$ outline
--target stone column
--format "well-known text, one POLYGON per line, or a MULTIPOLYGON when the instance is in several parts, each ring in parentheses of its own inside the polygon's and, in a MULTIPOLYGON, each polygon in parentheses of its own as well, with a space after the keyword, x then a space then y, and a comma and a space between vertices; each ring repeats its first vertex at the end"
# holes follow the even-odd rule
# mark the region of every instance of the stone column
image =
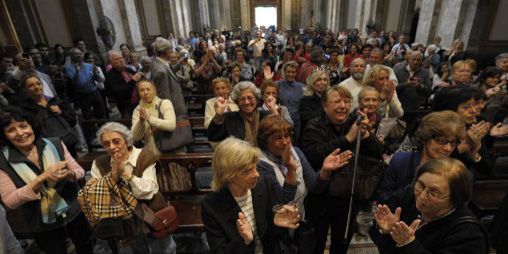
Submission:
POLYGON ((242 30, 247 31, 245 30, 249 30, 250 31, 252 24, 251 25, 250 5, 250 1, 248 0, 240 0, 240 6, 241 20, 242 30))
POLYGON ((209 13, 210 21, 210 29, 220 29, 221 25, 221 15, 219 7, 220 3, 219 1, 215 0, 208 0, 209 13))
POLYGON ((291 29, 291 0, 282 0, 282 7, 281 5, 282 11, 282 16, 281 29, 284 30, 291 29))
POLYGON ((143 39, 141 34, 141 30, 134 0, 118 0, 118 4, 120 8, 120 13, 122 18, 125 35, 127 41, 133 48, 135 52, 145 52, 146 50, 143 44, 143 39))
POLYGON ((439 6, 441 1, 431 0, 423 0, 421 7, 417 30, 416 35, 415 41, 420 42, 427 44, 431 43, 434 36, 435 30, 435 26, 437 22, 438 18, 436 14, 436 10, 439 11, 439 6))
POLYGON ((218 28, 223 31, 226 30, 232 30, 231 11, 230 4, 230 0, 221 0, 220 3, 220 25, 218 28))
POLYGON ((330 29, 331 31, 335 33, 339 31, 341 23, 341 19, 343 18, 341 14, 342 9, 341 11, 342 2, 345 0, 328 0, 326 4, 325 3, 326 9, 326 28, 330 29))
POLYGON ((443 0, 441 4, 440 17, 437 25, 437 29, 436 34, 442 37, 441 44, 445 47, 449 47, 456 36, 456 29, 459 22, 459 17, 461 12, 463 0, 443 0))
POLYGON ((310 27, 310 21, 311 17, 312 7, 311 1, 302 0, 301 3, 301 8, 300 23, 300 27, 304 29, 306 29, 310 27))

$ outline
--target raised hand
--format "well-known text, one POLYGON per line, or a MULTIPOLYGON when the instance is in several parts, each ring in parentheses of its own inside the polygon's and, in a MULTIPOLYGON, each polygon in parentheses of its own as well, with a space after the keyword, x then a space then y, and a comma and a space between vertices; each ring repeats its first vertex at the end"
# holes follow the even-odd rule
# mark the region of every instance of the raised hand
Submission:
POLYGON ((340 148, 338 148, 335 150, 326 157, 324 161, 322 166, 322 170, 327 171, 331 171, 336 170, 348 164, 352 156, 352 152, 349 150, 343 151, 345 152, 340 152, 340 148))
POLYGON ((265 103, 271 113, 274 114, 278 115, 278 111, 276 103, 276 98, 270 95, 265 99, 265 103))
POLYGON ((398 244, 405 244, 410 242, 414 240, 415 238, 415 232, 421 222, 421 220, 420 219, 416 219, 408 226, 405 222, 401 221, 397 222, 392 228, 390 232, 390 234, 393 240, 398 244))
POLYGON ((217 99, 214 105, 214 108, 217 115, 222 116, 224 113, 228 105, 226 100, 225 99, 221 97, 217 97, 217 99))
POLYGON ((274 76, 274 72, 272 72, 270 66, 268 65, 266 65, 263 70, 264 75, 264 79, 267 80, 272 80, 273 76, 274 76))
POLYGON ((239 212, 237 222, 236 220, 237 229, 245 244, 248 245, 254 240, 254 237, 252 229, 248 221, 245 216, 242 212, 239 212))
POLYGON ((504 125, 500 122, 501 123, 498 123, 490 129, 490 132, 489 132, 492 137, 502 137, 508 135, 508 125, 504 125))
POLYGON ((299 227, 300 216, 298 210, 298 208, 291 205, 283 205, 282 208, 278 209, 275 213, 274 220, 274 224, 280 227, 295 229, 299 227))
POLYGON ((395 210, 395 214, 391 212, 388 206, 379 204, 374 215, 375 220, 379 229, 385 234, 391 231, 391 230, 395 224, 396 223, 400 221, 401 208, 399 207, 395 210))
POLYGON ((50 105, 49 108, 52 112, 59 114, 63 113, 62 112, 58 105, 50 105))
POLYGON ((286 144, 282 153, 282 161, 284 165, 289 169, 287 170, 296 170, 296 161, 294 157, 293 158, 292 148, 292 144, 290 140, 289 140, 287 144, 286 144))
POLYGON ((69 174, 73 174, 69 172, 71 170, 66 169, 67 165, 66 166, 67 161, 61 161, 47 167, 44 171, 45 176, 47 180, 51 183, 55 183, 63 179, 69 178, 69 174))
POLYGON ((353 123, 350 129, 346 135, 346 139, 351 143, 355 141, 359 130, 360 132, 361 130, 362 139, 368 138, 370 134, 365 128, 369 126, 369 119, 365 113, 364 113, 360 110, 358 110, 357 113, 359 115, 363 118, 358 122, 353 123))

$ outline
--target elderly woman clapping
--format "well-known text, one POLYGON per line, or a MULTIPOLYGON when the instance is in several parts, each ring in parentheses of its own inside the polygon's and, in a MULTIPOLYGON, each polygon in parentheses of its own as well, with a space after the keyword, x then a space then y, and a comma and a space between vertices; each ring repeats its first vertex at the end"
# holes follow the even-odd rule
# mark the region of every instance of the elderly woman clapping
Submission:
POLYGON ((280 253, 280 249, 277 243, 280 228, 297 228, 300 217, 297 208, 286 204, 273 213, 272 187, 268 180, 257 172, 256 167, 260 157, 260 151, 249 143, 235 138, 227 138, 216 147, 212 164, 213 174, 212 188, 214 192, 208 195, 202 202, 202 219, 211 253, 280 253))
POLYGON ((225 112, 228 105, 228 102, 223 97, 218 97, 214 106, 216 113, 208 127, 207 132, 208 139, 211 141, 221 141, 230 136, 245 140, 252 144, 256 144, 259 125, 259 122, 266 116, 270 114, 278 114, 277 110, 271 111, 258 111, 258 101, 261 97, 260 91, 253 82, 245 81, 239 83, 235 86, 231 95, 232 99, 238 106, 240 110, 236 112, 225 112))
MULTIPOLYGON (((145 239, 145 234, 149 230, 140 218, 132 215, 138 201, 145 201, 150 202, 158 195, 159 187, 157 182, 155 164, 157 157, 151 149, 139 149, 132 145, 133 142, 132 135, 129 129, 123 125, 115 122, 110 122, 103 125, 99 130, 97 135, 103 147, 108 154, 98 157, 93 163, 91 171, 93 181, 101 182, 107 182, 106 186, 110 186, 110 193, 117 193, 119 188, 122 196, 122 200, 121 209, 116 214, 126 214, 121 217, 124 228, 128 228, 124 235, 116 236, 117 240, 126 239, 130 239, 128 247, 140 253, 149 253, 148 244, 145 239)), ((164 241, 166 246, 172 245, 172 239, 169 235, 168 237, 159 241, 164 241)), ((91 186, 98 188, 98 184, 91 186)), ((92 217, 88 214, 87 218, 92 217)), ((97 214, 99 211, 93 211, 97 214)), ((108 235, 112 235, 111 231, 108 235)))
POLYGON ((326 157, 320 169, 313 169, 300 149, 292 145, 291 137, 292 127, 285 119, 277 115, 270 115, 263 119, 260 124, 258 139, 258 144, 262 151, 261 159, 257 166, 260 173, 269 177, 269 179, 273 179, 271 183, 277 199, 281 202, 287 203, 295 200, 303 221, 305 217, 303 202, 305 197, 309 191, 319 194, 326 190, 329 184, 329 178, 332 170, 337 170, 347 164, 352 154, 350 150, 340 153, 340 149, 334 150, 331 154, 326 157))
POLYGON ((133 140, 136 141, 143 140, 146 148, 150 149, 156 153, 164 152, 164 147, 161 143, 164 138, 164 134, 161 132, 170 132, 174 130, 176 126, 176 118, 173 106, 170 100, 166 99, 161 99, 156 96, 156 87, 151 81, 145 80, 140 80, 136 86, 140 99, 139 105, 135 108, 132 117, 132 128, 133 140))
POLYGON ((381 253, 449 253, 482 254, 489 253, 487 236, 481 225, 468 208, 467 203, 471 197, 471 188, 466 167, 460 161, 449 158, 442 158, 429 161, 421 166, 418 171, 414 183, 394 193, 393 197, 384 205, 379 204, 375 216, 375 226, 368 232, 381 253))

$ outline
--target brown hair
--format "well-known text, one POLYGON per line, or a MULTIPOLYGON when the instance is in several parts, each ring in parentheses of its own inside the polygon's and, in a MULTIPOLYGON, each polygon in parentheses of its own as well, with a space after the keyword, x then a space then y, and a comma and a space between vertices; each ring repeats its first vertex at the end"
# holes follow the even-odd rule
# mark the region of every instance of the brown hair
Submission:
POLYGON ((469 178, 467 170, 464 164, 458 160, 450 158, 442 158, 428 161, 424 164, 418 169, 416 179, 425 173, 443 176, 447 181, 449 186, 450 192, 450 201, 454 208, 459 208, 464 205, 470 199, 471 195, 471 187, 469 178))
POLYGON ((325 96, 323 98, 323 105, 326 105, 327 101, 328 103, 328 98, 332 92, 337 92, 341 97, 345 97, 351 99, 352 97, 351 92, 347 89, 341 86, 335 85, 337 86, 330 87, 330 88, 326 90, 325 96))
POLYGON ((275 134, 280 133, 292 135, 293 130, 293 126, 288 122, 280 115, 269 115, 262 120, 259 124, 258 135, 258 146, 262 149, 266 149, 269 137, 275 134))
POLYGON ((433 112, 425 116, 422 120, 418 128, 415 133, 416 140, 422 145, 431 139, 439 136, 446 137, 451 137, 459 141, 465 134, 465 123, 463 118, 457 113, 450 110, 446 110, 442 111, 433 112))
POLYGON ((270 87, 272 87, 276 88, 277 92, 278 95, 279 90, 279 86, 274 82, 271 80, 265 80, 262 84, 260 88, 261 92, 261 95, 263 95, 265 90, 266 89, 270 87))

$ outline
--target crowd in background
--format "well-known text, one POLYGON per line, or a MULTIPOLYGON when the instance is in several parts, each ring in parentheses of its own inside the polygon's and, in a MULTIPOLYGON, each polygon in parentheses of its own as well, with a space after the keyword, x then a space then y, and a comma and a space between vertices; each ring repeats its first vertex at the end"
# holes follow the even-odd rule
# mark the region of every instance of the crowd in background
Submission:
MULTIPOLYGON (((208 138, 214 145, 222 141, 243 151, 238 160, 212 166, 216 193, 203 202, 203 219, 211 251, 217 253, 239 250, 249 253, 269 253, 310 248, 290 233, 280 238, 281 245, 273 249, 280 228, 295 228, 295 219, 309 224, 313 229, 313 253, 323 253, 331 226, 330 253, 346 253, 348 248, 357 214, 371 210, 374 198, 381 204, 375 213, 374 226, 369 233, 383 253, 419 253, 424 250, 449 249, 461 253, 487 253, 479 226, 468 224, 458 231, 453 222, 443 222, 442 218, 459 218, 474 215, 465 207, 470 196, 470 186, 477 178, 492 176, 495 158, 490 152, 495 139, 508 136, 507 109, 508 53, 502 53, 480 69, 474 56, 465 50, 463 42, 457 39, 450 45, 442 45, 438 36, 428 45, 412 41, 407 35, 373 30, 361 36, 356 29, 335 32, 310 30, 286 31, 254 28, 250 31, 234 32, 213 30, 202 34, 191 32, 188 37, 158 36, 147 47, 147 55, 125 43, 107 53, 104 58, 87 48, 83 40, 77 39, 71 47, 39 43, 14 56, 2 55, 0 66, 0 109, 6 122, 1 122, 3 147, 31 161, 30 166, 34 172, 46 167, 32 162, 46 156, 44 146, 54 147, 72 170, 68 175, 27 178, 38 182, 14 198, 11 194, 29 182, 15 178, 16 167, 4 151, 3 162, 0 177, 2 201, 7 205, 18 206, 38 200, 37 192, 43 181, 68 182, 81 178, 83 169, 70 159, 86 149, 80 119, 132 119, 132 130, 111 125, 98 135, 98 141, 110 155, 113 168, 123 166, 112 161, 135 162, 141 154, 132 144, 141 140, 145 149, 155 152, 186 153, 187 140, 172 140, 172 144, 162 144, 163 132, 180 132, 188 121, 188 110, 185 97, 189 95, 210 95, 203 115, 208 138), (368 168, 378 167, 381 161, 388 165, 379 179, 362 179, 367 190, 369 183, 380 186, 351 204, 334 171, 345 171, 356 147, 361 145, 358 155, 368 168), (30 150, 23 152, 23 146, 10 131, 26 128, 17 124, 28 120, 35 131, 33 145, 39 149, 39 158, 30 150), (282 214, 272 215, 271 205, 293 202, 297 211, 284 206, 282 214), (217 214, 218 200, 233 207, 235 214, 217 214), (118 151, 111 147, 115 133, 123 142, 118 151), (450 235, 437 237, 437 229, 450 226, 450 235), (251 203, 262 202, 266 211, 256 210, 251 203), (231 217, 237 226, 224 222, 231 217), (58 137, 61 142, 46 138, 58 137), (273 199, 263 197, 269 193, 273 199)), ((135 199, 151 199, 158 190, 153 175, 133 176, 132 165, 129 173, 116 172, 112 180, 129 182, 135 199)), ((79 241, 85 233, 72 235, 76 245, 85 253, 91 247, 79 241)), ((92 172, 94 178, 102 179, 107 175, 94 165, 92 172)), ((85 223, 83 215, 73 215, 74 223, 85 223)), ((218 145, 217 150, 227 154, 227 145, 218 145)), ((61 192, 71 208, 74 200, 61 192)), ((218 151, 213 159, 227 160, 218 151)), ((45 238, 40 235, 36 242, 44 242, 45 238)), ((54 229, 41 226, 42 231, 54 229)))

